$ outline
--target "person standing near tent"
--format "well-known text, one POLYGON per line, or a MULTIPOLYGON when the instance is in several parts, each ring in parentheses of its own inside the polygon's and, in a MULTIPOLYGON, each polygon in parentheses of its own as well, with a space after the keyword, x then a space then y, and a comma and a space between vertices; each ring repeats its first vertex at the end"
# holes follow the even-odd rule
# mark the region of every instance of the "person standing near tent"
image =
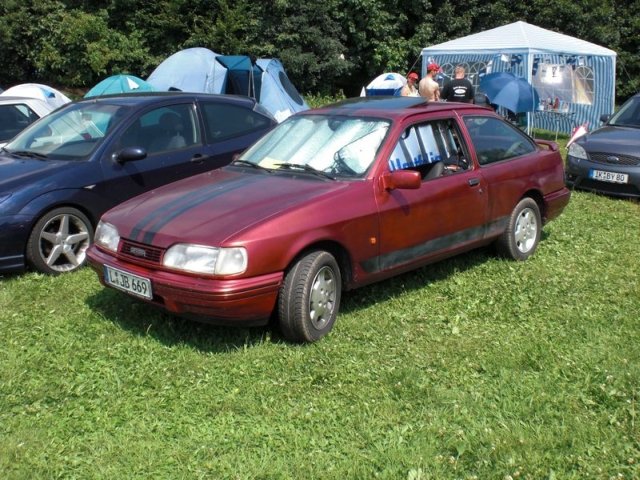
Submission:
POLYGON ((463 66, 459 65, 455 68, 454 75, 454 79, 444 85, 441 96, 442 100, 469 103, 473 103, 475 94, 474 88, 470 81, 465 78, 465 70, 463 66))
POLYGON ((426 74, 420 81, 418 86, 419 94, 423 97, 430 101, 440 101, 440 86, 434 78, 437 73, 441 70, 439 65, 435 63, 432 63, 428 65, 426 74))
POLYGON ((415 97, 420 96, 416 84, 419 77, 417 73, 412 71, 407 76, 407 84, 402 88, 401 92, 401 96, 411 96, 415 97))

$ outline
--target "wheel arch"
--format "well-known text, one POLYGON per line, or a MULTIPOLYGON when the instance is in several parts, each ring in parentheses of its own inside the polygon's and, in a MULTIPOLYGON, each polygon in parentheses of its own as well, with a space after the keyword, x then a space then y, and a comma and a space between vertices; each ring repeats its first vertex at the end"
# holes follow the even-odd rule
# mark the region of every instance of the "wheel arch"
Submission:
POLYGON ((531 189, 524 193, 521 197, 516 204, 520 202, 523 198, 530 198, 534 200, 538 206, 543 224, 546 223, 546 209, 543 195, 539 190, 535 189, 531 189))
POLYGON ((343 245, 338 242, 330 240, 322 240, 310 244, 301 249, 292 259, 287 266, 285 270, 285 274, 303 257, 307 255, 311 252, 321 250, 326 251, 334 257, 339 266, 342 279, 342 288, 345 290, 350 283, 352 275, 351 256, 347 249, 343 245))

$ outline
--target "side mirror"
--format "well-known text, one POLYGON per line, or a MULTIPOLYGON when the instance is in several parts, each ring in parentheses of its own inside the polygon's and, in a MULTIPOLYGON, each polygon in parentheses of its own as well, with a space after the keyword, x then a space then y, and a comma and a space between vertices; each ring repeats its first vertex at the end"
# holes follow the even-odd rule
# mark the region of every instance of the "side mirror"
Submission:
POLYGON ((125 147, 125 148, 114 154, 114 159, 119 163, 125 163, 131 161, 136 161, 141 160, 147 157, 147 153, 146 149, 139 147, 125 147))
POLYGON ((421 176, 419 172, 412 170, 396 170, 398 171, 386 172, 381 177, 382 188, 387 191, 395 189, 418 189, 421 185, 421 176))
POLYGON ((602 114, 600 117, 600 121, 603 123, 607 123, 611 117, 613 115, 609 114, 602 114))

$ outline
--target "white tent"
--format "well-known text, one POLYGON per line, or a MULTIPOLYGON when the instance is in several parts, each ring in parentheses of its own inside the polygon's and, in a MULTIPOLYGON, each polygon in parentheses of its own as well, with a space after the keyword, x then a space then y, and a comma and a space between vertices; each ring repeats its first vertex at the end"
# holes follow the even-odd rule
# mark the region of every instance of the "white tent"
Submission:
POLYGON ((6 90, 0 94, 6 96, 25 97, 39 99, 44 101, 51 105, 52 107, 57 108, 68 103, 72 100, 56 89, 43 84, 31 83, 27 83, 14 86, 6 90))
POLYGON ((477 88, 481 76, 487 73, 505 71, 524 78, 535 87, 542 101, 538 111, 528 114, 528 125, 533 124, 537 127, 569 133, 574 126, 586 123, 592 128, 598 126, 600 116, 605 113, 613 113, 615 101, 616 52, 606 48, 572 37, 519 21, 514 23, 422 49, 422 72, 424 76, 428 63, 435 62, 440 65, 445 76, 451 76, 456 65, 461 64, 466 67, 468 77, 477 88), (562 108, 542 110, 550 103, 562 108))

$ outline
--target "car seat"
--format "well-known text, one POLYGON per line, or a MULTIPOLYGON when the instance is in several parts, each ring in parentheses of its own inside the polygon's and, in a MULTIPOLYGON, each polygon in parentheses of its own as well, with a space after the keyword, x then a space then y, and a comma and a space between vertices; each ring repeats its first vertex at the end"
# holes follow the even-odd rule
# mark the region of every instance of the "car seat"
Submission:
POLYGON ((150 149, 152 152, 157 151, 168 150, 180 148, 186 145, 186 142, 182 134, 183 128, 180 116, 173 112, 164 112, 159 120, 160 131, 158 135, 151 144, 150 149))

